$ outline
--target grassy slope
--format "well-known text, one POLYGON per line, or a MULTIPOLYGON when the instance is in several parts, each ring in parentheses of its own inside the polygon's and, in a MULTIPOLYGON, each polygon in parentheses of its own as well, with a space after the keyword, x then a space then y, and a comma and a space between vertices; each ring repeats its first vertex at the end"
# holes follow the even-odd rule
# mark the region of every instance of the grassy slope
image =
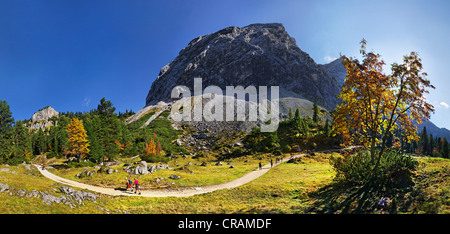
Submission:
MULTIPOLYGON (((332 208, 334 213, 379 213, 383 212, 400 213, 450 213, 450 207, 450 160, 434 158, 419 158, 421 165, 414 178, 415 186, 408 190, 396 192, 391 198, 396 200, 397 205, 386 210, 370 209, 377 200, 379 193, 374 193, 362 202, 358 193, 352 190, 334 190, 329 188, 334 174, 327 160, 328 155, 322 154, 316 154, 316 156, 302 159, 302 163, 296 164, 283 163, 277 166, 261 177, 243 186, 230 190, 221 190, 206 194, 185 198, 153 198, 131 197, 115 197, 103 196, 95 202, 85 202, 86 205, 77 207, 72 209, 65 205, 59 204, 47 205, 39 199, 15 196, 11 196, 6 192, 0 193, 0 201, 1 213, 105 213, 97 207, 110 210, 111 214, 118 210, 124 210, 134 213, 273 213, 319 213, 326 212, 328 208, 332 208), (357 207, 365 202, 372 205, 366 205, 366 210, 357 207)), ((60 195, 57 189, 59 185, 38 175, 26 175, 23 166, 11 167, 11 170, 17 170, 16 174, 9 172, 0 172, 0 183, 6 183, 18 189, 22 188, 53 192, 56 195, 60 195)))

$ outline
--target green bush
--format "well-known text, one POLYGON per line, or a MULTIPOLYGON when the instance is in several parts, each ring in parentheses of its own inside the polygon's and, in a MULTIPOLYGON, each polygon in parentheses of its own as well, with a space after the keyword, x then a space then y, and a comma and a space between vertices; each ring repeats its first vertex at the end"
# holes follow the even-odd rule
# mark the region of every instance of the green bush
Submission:
POLYGON ((169 158, 165 156, 161 155, 152 154, 150 155, 141 155, 141 159, 147 162, 152 163, 162 162, 167 163, 169 160, 169 158))
POLYGON ((336 172, 336 179, 349 183, 364 184, 367 182, 373 182, 379 184, 387 184, 396 186, 411 182, 411 171, 417 170, 416 169, 418 162, 408 155, 405 155, 399 151, 392 151, 384 153, 381 157, 379 165, 376 169, 375 166, 371 161, 370 151, 365 150, 352 155, 349 155, 344 157, 340 156, 336 157, 336 156, 330 158, 330 163, 336 172))
POLYGON ((86 161, 78 162, 72 161, 67 163, 68 167, 72 168, 87 167, 93 167, 97 165, 93 162, 91 161, 86 161))

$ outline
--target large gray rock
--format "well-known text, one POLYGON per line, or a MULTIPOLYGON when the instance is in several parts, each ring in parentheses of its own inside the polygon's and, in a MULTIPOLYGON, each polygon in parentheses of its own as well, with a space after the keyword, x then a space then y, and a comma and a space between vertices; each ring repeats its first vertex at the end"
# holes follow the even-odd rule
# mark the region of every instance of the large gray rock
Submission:
POLYGON ((0 183, 0 192, 3 192, 9 189, 9 185, 7 184, 0 183))
POLYGON ((270 24, 254 24, 244 27, 229 27, 216 32, 193 39, 179 54, 174 60, 161 69, 159 75, 151 87, 146 99, 146 106, 155 105, 160 101, 171 102, 171 92, 174 87, 180 85, 185 85, 193 92, 193 79, 197 77, 203 78, 202 84, 204 88, 211 85, 219 86, 223 90, 228 86, 280 86, 280 98, 290 97, 315 101, 320 105, 329 108, 335 107, 338 102, 335 96, 339 93, 340 89, 338 82, 320 66, 306 53, 297 46, 295 39, 288 34, 282 24, 274 23, 270 24))
POLYGON ((141 161, 140 163, 141 164, 137 166, 134 171, 134 174, 140 174, 144 175, 149 173, 147 163, 145 161, 141 161))

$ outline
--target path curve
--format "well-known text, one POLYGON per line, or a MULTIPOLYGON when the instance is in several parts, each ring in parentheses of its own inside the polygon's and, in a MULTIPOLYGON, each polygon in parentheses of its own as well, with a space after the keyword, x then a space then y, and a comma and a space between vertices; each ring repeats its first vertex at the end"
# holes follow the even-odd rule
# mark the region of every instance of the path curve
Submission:
MULTIPOLYGON (((131 192, 110 188, 105 188, 81 183, 57 176, 47 170, 43 170, 42 166, 34 164, 42 175, 54 181, 70 186, 88 190, 103 194, 114 196, 131 196, 154 197, 187 197, 199 194, 209 193, 217 190, 226 189, 230 189, 241 186, 258 178, 268 172, 271 168, 270 164, 264 165, 261 170, 259 169, 254 170, 239 178, 232 181, 220 184, 200 187, 196 187, 172 189, 144 190, 141 191, 141 195, 138 195, 131 192)), ((356 147, 354 146, 343 149, 316 151, 314 153, 320 153, 352 149, 356 147)), ((287 162, 291 157, 287 157, 282 159, 280 163, 273 165, 275 166, 281 163, 287 162)), ((293 156, 294 159, 308 154, 304 153, 293 156)))

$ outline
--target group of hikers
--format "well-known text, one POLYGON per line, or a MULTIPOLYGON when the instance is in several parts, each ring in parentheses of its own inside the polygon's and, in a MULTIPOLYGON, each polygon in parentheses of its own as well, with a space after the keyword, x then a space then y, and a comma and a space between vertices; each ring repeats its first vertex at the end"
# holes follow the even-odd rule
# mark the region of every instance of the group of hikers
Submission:
MULTIPOLYGON (((282 160, 282 158, 276 157, 275 160, 275 164, 277 164, 281 162, 282 160)), ((274 163, 273 159, 271 158, 270 162, 271 166, 271 168, 273 167, 274 163)), ((260 162, 259 162, 259 168, 261 171, 262 167, 262 163, 260 162)), ((291 154, 291 159, 293 156, 293 154, 291 154)), ((272 157, 272 155, 268 155, 271 157, 272 157)))
POLYGON ((126 187, 125 191, 128 191, 128 189, 131 189, 131 192, 133 192, 133 184, 134 186, 134 193, 139 193, 137 194, 141 195, 141 192, 139 186, 139 182, 137 178, 134 178, 134 183, 131 179, 125 178, 126 182, 126 187))

